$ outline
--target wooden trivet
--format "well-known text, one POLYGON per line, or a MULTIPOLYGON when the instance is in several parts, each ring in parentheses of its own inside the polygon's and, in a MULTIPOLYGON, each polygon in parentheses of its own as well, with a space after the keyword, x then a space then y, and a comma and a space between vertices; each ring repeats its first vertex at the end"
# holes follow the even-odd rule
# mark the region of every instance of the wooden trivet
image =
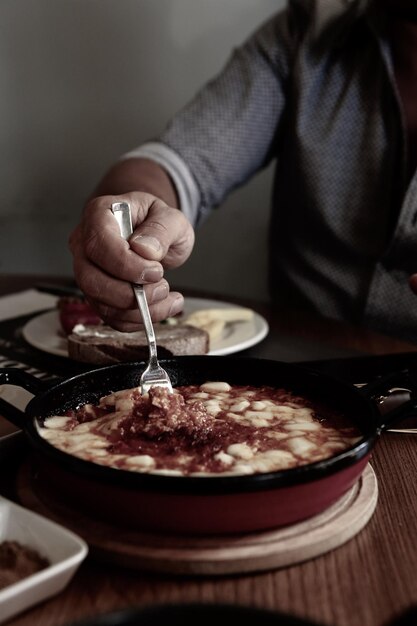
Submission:
POLYGON ((101 561, 120 565, 135 569, 180 575, 202 575, 211 576, 269 570, 292 565, 316 557, 342 545, 358 533, 369 521, 376 506, 378 495, 377 479, 369 463, 359 480, 346 494, 330 507, 320 514, 302 522, 275 530, 239 535, 210 536, 206 537, 154 534, 118 527, 92 518, 62 503, 53 502, 44 494, 33 489, 29 465, 22 466, 18 479, 18 496, 24 506, 70 529, 87 541, 92 555, 101 561))

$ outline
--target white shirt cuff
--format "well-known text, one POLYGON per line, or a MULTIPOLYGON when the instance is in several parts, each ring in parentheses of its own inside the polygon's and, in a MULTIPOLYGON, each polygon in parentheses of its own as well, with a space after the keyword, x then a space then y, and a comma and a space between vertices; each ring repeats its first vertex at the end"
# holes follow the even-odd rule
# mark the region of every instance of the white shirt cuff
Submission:
POLYGON ((119 159, 138 158, 146 158, 154 161, 163 167, 169 174, 175 186, 178 196, 181 210, 190 222, 195 226, 198 220, 198 216, 200 203, 200 193, 196 183, 185 161, 173 150, 165 144, 158 142, 148 142, 131 151, 122 155, 119 159))

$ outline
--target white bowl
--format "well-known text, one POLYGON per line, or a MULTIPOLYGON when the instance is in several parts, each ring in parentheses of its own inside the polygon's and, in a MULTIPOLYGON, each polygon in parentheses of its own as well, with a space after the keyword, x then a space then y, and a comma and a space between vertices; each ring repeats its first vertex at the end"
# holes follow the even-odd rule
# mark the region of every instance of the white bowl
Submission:
POLYGON ((13 616, 46 599, 62 591, 88 553, 87 544, 75 534, 45 518, 11 502, 0 496, 0 543, 6 541, 16 541, 35 550, 42 556, 48 559, 50 565, 42 570, 0 590, 0 623, 4 622, 13 616))

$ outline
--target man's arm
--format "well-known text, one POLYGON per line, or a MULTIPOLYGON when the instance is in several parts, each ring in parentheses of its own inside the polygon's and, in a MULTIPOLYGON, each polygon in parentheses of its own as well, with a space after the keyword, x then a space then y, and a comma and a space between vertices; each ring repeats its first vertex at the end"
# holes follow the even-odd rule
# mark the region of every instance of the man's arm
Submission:
POLYGON ((175 187, 168 173, 159 165, 153 160, 141 158, 130 158, 118 162, 114 164, 99 183, 94 192, 93 197, 110 194, 121 194, 132 191, 141 190, 161 199, 169 206, 175 208, 179 208, 179 203, 175 187))

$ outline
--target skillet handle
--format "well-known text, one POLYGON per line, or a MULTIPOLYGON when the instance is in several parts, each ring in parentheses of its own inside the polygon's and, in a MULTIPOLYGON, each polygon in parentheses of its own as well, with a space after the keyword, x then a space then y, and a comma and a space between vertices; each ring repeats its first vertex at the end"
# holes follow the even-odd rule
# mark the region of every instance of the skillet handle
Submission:
POLYGON ((381 416, 381 420, 378 429, 380 431, 388 430, 396 423, 406 418, 417 414, 417 378, 416 373, 408 369, 404 369, 378 378, 370 383, 359 388, 360 393, 376 404, 381 416))
MULTIPOLYGON (((47 384, 32 375, 24 371, 17 368, 0 368, 0 385, 10 385, 20 387, 35 395, 47 388, 47 384)), ((24 412, 20 410, 9 402, 0 397, 0 415, 12 423, 19 428, 24 429, 27 422, 27 418, 24 412)))

